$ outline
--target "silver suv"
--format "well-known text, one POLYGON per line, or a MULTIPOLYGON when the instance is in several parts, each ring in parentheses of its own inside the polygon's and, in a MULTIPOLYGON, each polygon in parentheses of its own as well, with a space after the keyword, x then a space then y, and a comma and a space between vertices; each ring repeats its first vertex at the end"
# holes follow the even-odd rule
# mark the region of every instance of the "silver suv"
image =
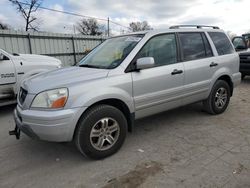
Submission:
POLYGON ((106 157, 117 152, 124 142, 127 131, 132 131, 134 120, 188 104, 202 101, 207 112, 211 114, 219 114, 225 111, 227 107, 234 88, 241 80, 241 74, 239 70, 239 57, 226 34, 217 27, 206 27, 202 26, 188 27, 175 26, 165 30, 156 30, 134 33, 110 38, 97 47, 79 62, 77 66, 60 69, 35 76, 22 83, 18 98, 18 104, 14 112, 16 127, 10 134, 15 135, 19 138, 21 131, 33 138, 50 141, 61 142, 74 141, 80 152, 91 158, 98 159, 106 157))

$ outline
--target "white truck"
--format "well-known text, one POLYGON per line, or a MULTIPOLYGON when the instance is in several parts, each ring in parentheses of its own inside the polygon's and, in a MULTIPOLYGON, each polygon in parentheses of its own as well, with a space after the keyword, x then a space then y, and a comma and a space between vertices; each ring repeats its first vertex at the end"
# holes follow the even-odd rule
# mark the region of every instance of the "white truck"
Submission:
POLYGON ((16 102, 16 96, 18 92, 21 82, 25 79, 32 76, 40 73, 58 68, 60 68, 62 65, 61 61, 57 59, 52 57, 39 55, 21 54, 11 54, 1 49, 0 50, 0 106, 11 104, 16 102))

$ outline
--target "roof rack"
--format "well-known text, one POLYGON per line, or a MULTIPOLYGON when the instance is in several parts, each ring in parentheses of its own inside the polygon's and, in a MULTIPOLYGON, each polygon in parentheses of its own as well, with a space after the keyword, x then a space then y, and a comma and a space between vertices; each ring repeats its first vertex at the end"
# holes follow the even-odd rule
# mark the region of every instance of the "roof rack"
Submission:
POLYGON ((205 27, 215 29, 221 29, 217 26, 213 26, 201 25, 175 25, 168 28, 171 29, 177 29, 187 27, 194 27, 198 29, 201 29, 205 27))

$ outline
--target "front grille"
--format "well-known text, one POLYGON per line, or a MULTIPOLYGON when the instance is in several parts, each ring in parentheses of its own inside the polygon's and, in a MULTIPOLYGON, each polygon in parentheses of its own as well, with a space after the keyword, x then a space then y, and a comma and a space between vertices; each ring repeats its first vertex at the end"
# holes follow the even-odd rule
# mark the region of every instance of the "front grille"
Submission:
POLYGON ((19 95, 19 101, 21 105, 23 104, 26 98, 28 92, 26 92, 28 91, 22 88, 20 88, 19 95))

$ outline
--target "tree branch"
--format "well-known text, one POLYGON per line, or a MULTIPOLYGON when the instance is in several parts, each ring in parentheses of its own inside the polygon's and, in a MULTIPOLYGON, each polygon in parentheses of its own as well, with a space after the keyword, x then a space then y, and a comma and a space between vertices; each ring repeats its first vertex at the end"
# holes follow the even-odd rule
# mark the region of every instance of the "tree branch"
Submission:
POLYGON ((38 26, 31 26, 31 23, 38 19, 37 18, 31 15, 35 12, 36 12, 41 5, 43 1, 44 0, 27 0, 23 3, 18 1, 19 0, 9 0, 9 2, 11 2, 13 6, 15 6, 18 12, 20 12, 22 16, 25 20, 26 24, 25 26, 25 30, 27 31, 31 29, 34 30, 34 29, 37 30, 38 28, 38 26))

